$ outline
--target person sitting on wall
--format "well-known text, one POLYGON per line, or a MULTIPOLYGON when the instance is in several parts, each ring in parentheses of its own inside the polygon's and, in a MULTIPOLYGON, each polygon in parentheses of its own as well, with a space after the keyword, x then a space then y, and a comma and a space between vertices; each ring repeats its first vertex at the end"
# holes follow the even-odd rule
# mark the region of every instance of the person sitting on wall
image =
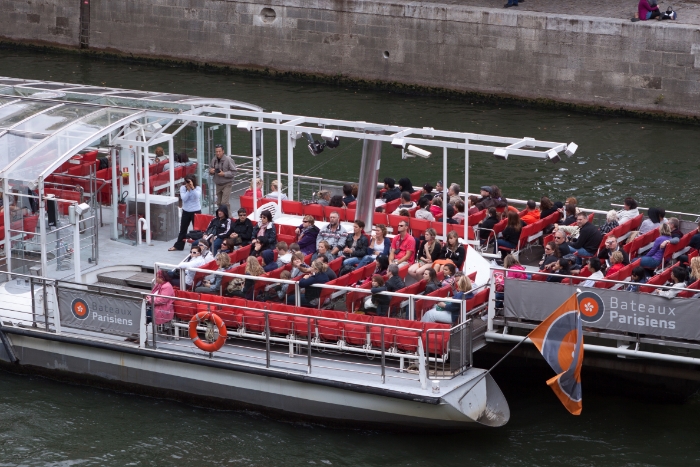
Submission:
POLYGON ((640 21, 644 21, 653 19, 661 20, 661 14, 659 10, 658 6, 655 1, 653 7, 648 0, 640 0, 638 4, 638 11, 632 19, 632 22, 640 21))

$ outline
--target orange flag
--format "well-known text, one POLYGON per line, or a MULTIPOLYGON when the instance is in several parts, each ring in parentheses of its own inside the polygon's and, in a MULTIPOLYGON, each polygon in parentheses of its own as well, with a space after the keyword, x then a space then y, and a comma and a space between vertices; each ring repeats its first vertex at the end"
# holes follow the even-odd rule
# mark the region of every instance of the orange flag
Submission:
POLYGON ((566 408, 574 415, 580 415, 582 408, 582 397, 580 373, 583 359, 583 343, 582 326, 578 304, 577 294, 573 294, 569 299, 560 306, 547 318, 530 333, 529 337, 557 375, 546 381, 566 408))

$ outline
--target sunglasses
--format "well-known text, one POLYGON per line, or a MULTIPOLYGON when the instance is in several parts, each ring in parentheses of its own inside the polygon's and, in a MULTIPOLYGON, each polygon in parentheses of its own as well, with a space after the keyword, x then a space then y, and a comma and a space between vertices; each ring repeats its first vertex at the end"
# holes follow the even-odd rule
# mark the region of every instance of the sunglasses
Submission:
POLYGON ((198 251, 191 251, 190 254, 200 254, 200 252, 198 251))

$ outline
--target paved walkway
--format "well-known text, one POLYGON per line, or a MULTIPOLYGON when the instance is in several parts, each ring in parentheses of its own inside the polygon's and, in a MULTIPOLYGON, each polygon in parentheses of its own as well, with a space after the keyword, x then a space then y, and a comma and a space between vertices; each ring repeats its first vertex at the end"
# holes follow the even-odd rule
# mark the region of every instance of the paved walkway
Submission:
MULTIPOLYGON (((589 0, 585 1, 575 0, 526 0, 517 7, 512 7, 509 11, 529 11, 546 13, 602 17, 621 19, 631 19, 636 11, 638 2, 634 0, 589 0)), ((659 7, 663 13, 670 4, 678 14, 677 23, 692 24, 700 25, 700 1, 659 1, 659 7)), ((508 0, 422 0, 429 2, 491 8, 502 8, 508 0)))

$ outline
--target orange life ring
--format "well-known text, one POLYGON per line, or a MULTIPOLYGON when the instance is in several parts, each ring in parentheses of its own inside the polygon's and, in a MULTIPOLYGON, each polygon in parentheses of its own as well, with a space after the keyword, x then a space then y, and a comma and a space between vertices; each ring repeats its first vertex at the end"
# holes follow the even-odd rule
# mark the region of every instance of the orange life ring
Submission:
POLYGON ((202 311, 193 316, 189 323, 189 336, 197 347, 206 352, 214 352, 219 350, 225 343, 227 336, 227 329, 221 318, 217 315, 210 312, 202 311), (202 321, 206 321, 209 320, 213 321, 218 328, 219 336, 217 340, 211 343, 202 341, 197 334, 197 327, 202 321))

